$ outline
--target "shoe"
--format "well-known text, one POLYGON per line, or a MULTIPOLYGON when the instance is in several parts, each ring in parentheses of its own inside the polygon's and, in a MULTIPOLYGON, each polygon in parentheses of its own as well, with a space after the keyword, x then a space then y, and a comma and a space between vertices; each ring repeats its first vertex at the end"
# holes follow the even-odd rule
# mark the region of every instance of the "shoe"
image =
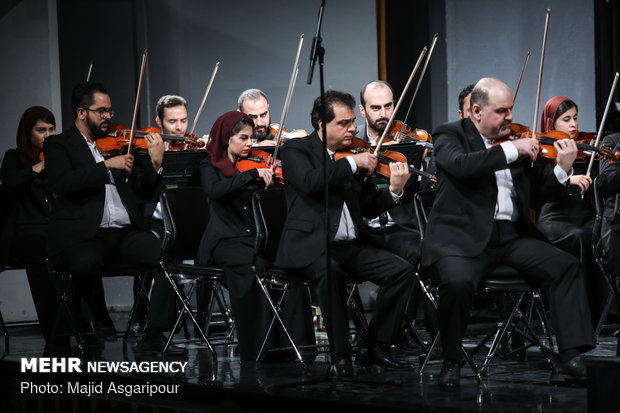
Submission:
POLYGON ((347 355, 335 355, 334 358, 333 363, 335 366, 337 371, 338 377, 349 377, 349 378, 354 376, 354 371, 351 356, 347 355))
POLYGON ((460 387, 460 362, 454 361, 444 360, 440 374, 438 380, 438 385, 441 390, 451 392, 458 390, 460 387))
POLYGON ((388 345, 384 344, 380 344, 370 349, 368 353, 368 357, 371 363, 375 364, 387 369, 409 369, 414 367, 411 364, 398 361, 392 358, 389 349, 388 345))
POLYGON ((100 341, 104 341, 113 342, 117 340, 117 333, 113 325, 105 325, 100 322, 96 321, 93 323, 96 337, 100 341))
POLYGON ((561 386, 571 385, 573 384, 586 387, 586 366, 579 356, 577 356, 567 362, 554 365, 549 380, 550 384, 561 386))
MULTIPOLYGON (((157 354, 162 354, 167 340, 165 336, 162 334, 160 335, 150 335, 144 336, 138 344, 137 348, 140 352, 144 353, 157 354)), ((166 350, 165 354, 173 356, 174 355, 180 356, 185 355, 188 353, 187 349, 173 344, 170 344, 166 350)))

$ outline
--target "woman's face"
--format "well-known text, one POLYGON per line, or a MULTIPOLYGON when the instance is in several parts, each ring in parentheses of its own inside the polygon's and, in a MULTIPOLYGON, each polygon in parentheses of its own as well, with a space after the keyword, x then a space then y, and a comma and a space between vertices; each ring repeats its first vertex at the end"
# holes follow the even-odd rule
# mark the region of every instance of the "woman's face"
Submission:
POLYGON ((55 126, 43 120, 38 120, 31 130, 31 143, 34 149, 41 151, 42 149, 44 140, 49 136, 55 134, 55 126))
POLYGON ((567 133, 570 137, 574 139, 578 133, 578 115, 576 107, 572 107, 557 118, 554 123, 554 130, 561 131, 567 133))
POLYGON ((228 147, 228 153, 230 158, 232 155, 232 162, 238 157, 247 157, 251 149, 252 143, 251 139, 253 134, 253 127, 247 125, 237 133, 231 136, 229 140, 228 147))

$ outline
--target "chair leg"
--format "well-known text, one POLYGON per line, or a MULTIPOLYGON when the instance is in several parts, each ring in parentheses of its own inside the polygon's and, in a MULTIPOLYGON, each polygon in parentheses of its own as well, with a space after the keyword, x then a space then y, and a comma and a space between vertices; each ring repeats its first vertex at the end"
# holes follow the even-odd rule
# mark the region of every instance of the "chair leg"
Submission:
MULTIPOLYGON (((519 307, 526 293, 520 293, 518 297, 513 304, 513 308, 510 315, 502 327, 498 330, 498 334, 496 334, 491 346, 482 366, 481 371, 482 372, 488 371, 488 367, 491 360, 495 355, 500 344, 506 335, 508 330, 512 327, 512 324, 515 317, 520 310, 519 307)), ((510 294, 506 294, 507 297, 510 294)), ((499 323, 497 327, 500 327, 499 323)))
MULTIPOLYGON (((162 267, 163 274, 169 282, 175 293, 179 302, 192 321, 199 333, 199 334, 207 346, 211 353, 215 364, 217 359, 217 355, 207 336, 205 334, 195 317, 187 301, 187 298, 182 290, 178 286, 166 269, 166 268, 162 260, 160 264, 161 269, 162 267)), ((168 338, 163 352, 164 354, 171 342, 174 330, 173 330, 168 338)))
MULTIPOLYGON (((225 296, 220 283, 214 281, 210 283, 213 292, 213 296, 212 298, 217 304, 224 322, 228 330, 225 342, 228 343, 232 343, 234 337, 236 325, 229 306, 226 302, 225 296)), ((210 317, 208 317, 208 321, 210 324, 210 317)), ((211 306, 210 304, 210 315, 211 313, 211 306)))
MULTIPOLYGON (((298 348, 291 337, 289 332, 280 316, 278 309, 275 305, 266 287, 262 281, 255 267, 253 265, 253 270, 255 274, 256 279, 264 294, 272 311, 274 318, 277 318, 278 323, 283 329, 286 335, 289 342, 294 350, 298 360, 304 365, 305 365, 303 358, 300 353, 298 348)), ((259 361, 262 356, 264 349, 264 347, 268 334, 265 338, 262 345, 256 360, 259 361)), ((267 334, 271 331, 271 325, 273 325, 274 320, 273 319, 267 334)))
POLYGON ((440 338, 441 332, 438 332, 435 336, 435 337, 431 343, 427 352, 427 354, 422 363, 418 371, 418 374, 421 378, 426 367, 432 356, 432 354, 440 338))
POLYGON ((58 299, 61 303, 58 307, 52 327, 50 335, 50 340, 53 342, 58 333, 57 333, 61 323, 61 314, 63 307, 67 314, 72 334, 75 338, 80 352, 82 355, 84 351, 84 341, 79 333, 79 329, 73 316, 71 296, 74 295, 72 278, 71 274, 65 273, 59 273, 52 267, 50 261, 46 260, 49 275, 56 291, 58 299))
POLYGON ((608 295, 598 322, 594 333, 596 342, 598 345, 600 333, 604 325, 605 320, 610 310, 614 300, 614 294, 611 290, 608 295))

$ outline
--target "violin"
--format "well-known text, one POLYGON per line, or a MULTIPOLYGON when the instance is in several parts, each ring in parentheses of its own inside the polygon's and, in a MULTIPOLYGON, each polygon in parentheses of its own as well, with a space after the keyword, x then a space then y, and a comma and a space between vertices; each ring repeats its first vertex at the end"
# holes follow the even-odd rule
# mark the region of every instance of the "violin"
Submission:
POLYGON ((387 136, 388 141, 393 141, 396 143, 414 143, 418 144, 421 142, 425 142, 425 146, 432 148, 432 136, 426 131, 422 129, 412 129, 409 125, 405 124, 401 121, 395 120, 387 136))
MULTIPOLYGON (((406 156, 400 152, 394 151, 381 150, 377 155, 378 164, 374 172, 387 179, 389 179, 391 174, 389 163, 400 162, 408 163, 406 156)), ((350 146, 345 150, 336 152, 334 156, 335 161, 350 155, 371 151, 371 145, 367 142, 359 138, 354 137, 350 146)), ((409 172, 418 175, 428 178, 432 182, 438 182, 435 176, 427 172, 409 166, 409 172)))
MULTIPOLYGON (((539 142, 539 153, 542 157, 553 160, 557 158, 557 150, 554 145, 555 141, 562 139, 571 139, 567 133, 554 130, 536 134, 536 138, 539 142)), ((493 145, 500 144, 512 138, 528 138, 532 136, 531 130, 526 126, 512 122, 511 127, 511 137, 504 139, 499 139, 494 142, 493 145)), ((585 157, 584 151, 596 152, 605 158, 612 159, 614 156, 608 148, 594 146, 575 141, 578 149, 583 160, 585 157)))
MULTIPOLYGON (((112 156, 122 154, 128 149, 130 130, 122 125, 115 124, 114 130, 108 133, 107 137, 101 138, 96 140, 96 144, 100 152, 104 156, 112 156)), ((168 150, 181 150, 203 148, 205 145, 204 141, 193 135, 189 135, 179 136, 175 135, 159 134, 165 140, 170 141, 168 150)), ((155 127, 148 127, 134 131, 134 149, 143 152, 148 152, 148 146, 144 137, 151 133, 160 133, 161 131, 155 127)))
MULTIPOLYGON (((308 134, 305 130, 301 129, 294 129, 290 132, 284 127, 282 131, 282 139, 281 144, 283 144, 286 140, 295 138, 304 137, 308 136, 308 134)), ((275 138, 277 135, 280 128, 280 124, 276 123, 272 123, 269 128, 267 138, 275 138)), ((259 144, 260 146, 260 141, 259 144)))
POLYGON ((268 168, 272 168, 274 172, 274 182, 284 183, 283 174, 280 160, 278 159, 274 160, 271 154, 265 151, 255 149, 251 149, 248 157, 237 160, 236 166, 239 171, 244 172, 251 169, 268 168))

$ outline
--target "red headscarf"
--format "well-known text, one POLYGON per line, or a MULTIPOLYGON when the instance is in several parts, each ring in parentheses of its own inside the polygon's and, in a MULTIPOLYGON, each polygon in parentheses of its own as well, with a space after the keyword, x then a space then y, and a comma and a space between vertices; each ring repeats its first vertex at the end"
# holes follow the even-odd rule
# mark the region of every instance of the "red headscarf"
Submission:
POLYGON ((213 166, 219 169, 224 176, 234 176, 240 172, 231 162, 228 157, 227 149, 232 130, 239 120, 248 116, 245 113, 237 111, 229 111, 220 116, 213 125, 209 136, 209 143, 206 148, 206 152, 211 156, 213 166))
POLYGON ((32 145, 31 140, 31 135, 32 129, 39 119, 47 122, 51 122, 54 126, 56 125, 53 113, 44 107, 38 106, 34 106, 27 109, 23 114, 20 120, 16 139, 18 155, 21 163, 26 167, 30 167, 40 162, 39 153, 32 145))
POLYGON ((554 122, 558 108, 564 101, 570 100, 569 98, 562 96, 555 96, 547 101, 544 107, 543 112, 541 119, 541 132, 547 132, 554 129, 554 122))

